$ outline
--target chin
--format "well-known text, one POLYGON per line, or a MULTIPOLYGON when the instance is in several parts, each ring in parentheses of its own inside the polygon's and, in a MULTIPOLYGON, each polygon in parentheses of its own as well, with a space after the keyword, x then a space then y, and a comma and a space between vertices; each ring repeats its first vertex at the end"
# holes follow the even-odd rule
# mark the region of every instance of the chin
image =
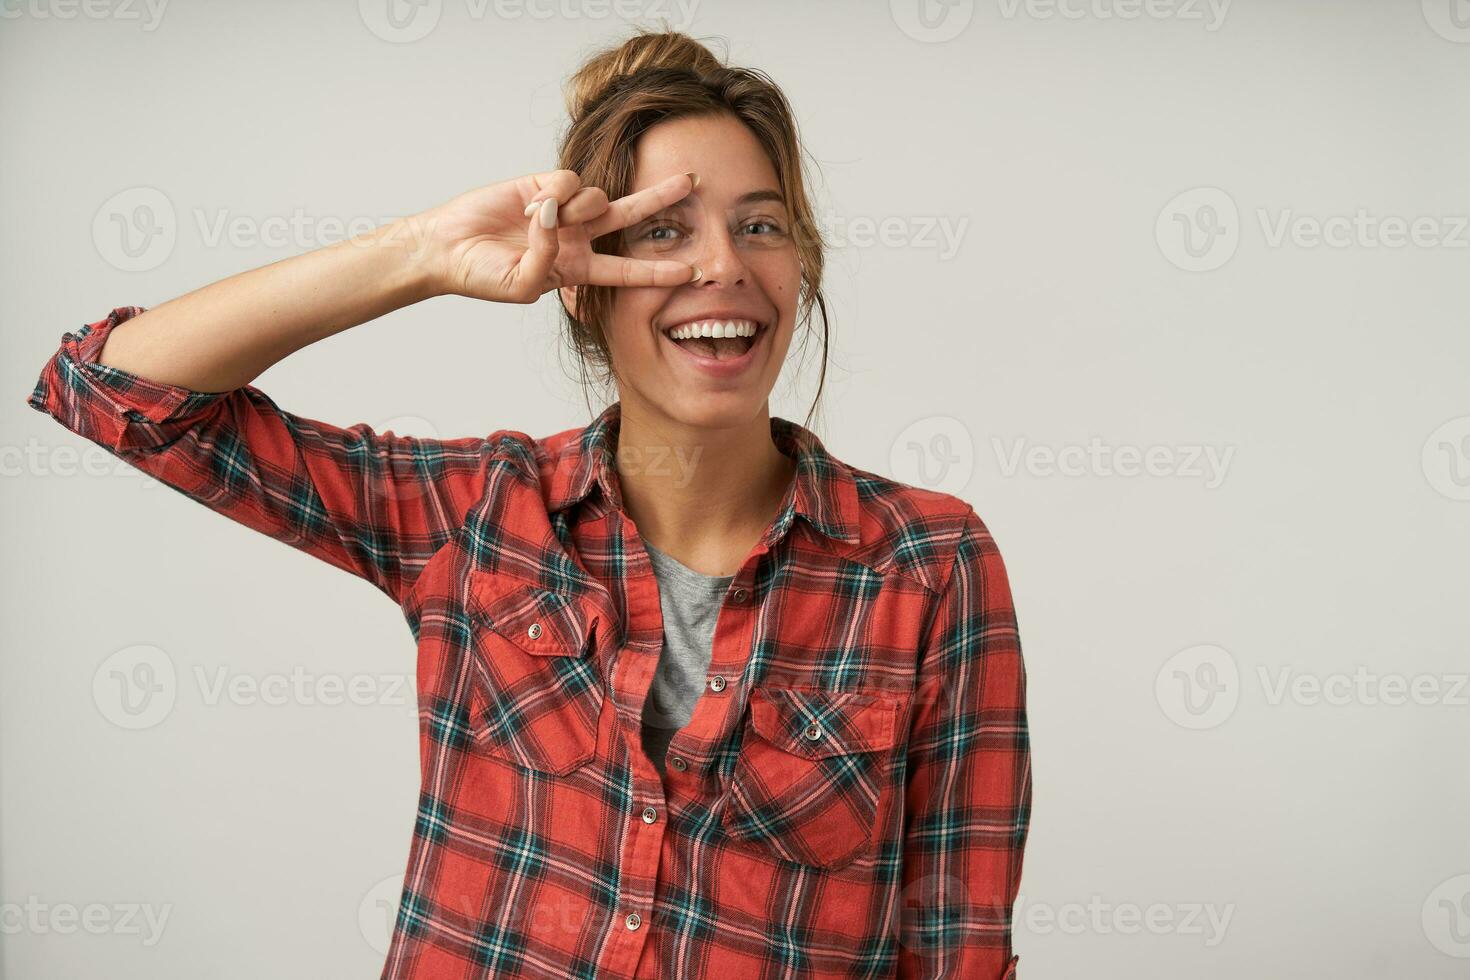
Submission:
POLYGON ((761 414, 767 404, 769 392, 729 390, 675 395, 661 405, 668 416, 687 426, 700 428, 721 429, 740 425, 761 414))

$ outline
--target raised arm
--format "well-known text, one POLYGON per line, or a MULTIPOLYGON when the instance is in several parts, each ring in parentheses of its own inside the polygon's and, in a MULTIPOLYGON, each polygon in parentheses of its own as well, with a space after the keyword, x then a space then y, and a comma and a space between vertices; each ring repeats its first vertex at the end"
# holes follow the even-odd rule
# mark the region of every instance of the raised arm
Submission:
POLYGON ((128 306, 64 335, 28 397, 28 404, 201 504, 368 580, 400 603, 424 563, 450 536, 482 494, 492 440, 482 436, 443 441, 375 431, 363 423, 344 428, 288 413, 250 382, 272 364, 311 343, 428 296, 453 293, 492 301, 527 303, 562 285, 666 285, 690 280, 694 272, 684 263, 642 261, 592 253, 592 239, 647 216, 688 193, 692 182, 682 175, 610 204, 599 188, 583 188, 571 171, 556 171, 478 188, 430 211, 391 223, 364 235, 223 280, 151 309, 128 306))
POLYGON ((909 747, 903 879, 904 917, 898 976, 904 980, 962 977, 978 980, 1015 980, 1018 959, 1011 947, 1013 905, 1017 898, 1031 805, 1031 768, 1026 711, 1026 677, 1008 579, 1001 555, 987 529, 972 509, 967 514, 951 573, 922 655, 909 747))

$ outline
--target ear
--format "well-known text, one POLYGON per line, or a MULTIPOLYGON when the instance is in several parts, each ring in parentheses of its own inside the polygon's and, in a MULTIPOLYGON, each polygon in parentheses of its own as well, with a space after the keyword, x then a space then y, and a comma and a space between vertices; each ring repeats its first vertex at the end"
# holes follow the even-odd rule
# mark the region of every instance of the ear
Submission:
POLYGON ((579 287, 575 285, 569 286, 558 287, 558 292, 563 305, 573 318, 580 320, 577 310, 577 304, 579 292, 579 287))

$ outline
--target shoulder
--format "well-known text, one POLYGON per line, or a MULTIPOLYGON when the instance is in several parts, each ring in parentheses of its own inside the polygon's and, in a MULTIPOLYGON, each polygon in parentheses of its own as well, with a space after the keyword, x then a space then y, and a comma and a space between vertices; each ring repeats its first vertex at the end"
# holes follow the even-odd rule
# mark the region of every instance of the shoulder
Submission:
POLYGON ((529 476, 534 472, 543 483, 549 481, 559 466, 571 465, 580 456, 582 435, 586 427, 576 427, 537 437, 517 429, 503 428, 490 433, 485 440, 494 459, 515 465, 529 476))
POLYGON ((857 490, 862 538, 851 557, 880 571, 890 571, 913 578, 935 593, 944 591, 957 563, 1000 555, 994 537, 971 503, 954 494, 912 484, 843 463, 857 490))

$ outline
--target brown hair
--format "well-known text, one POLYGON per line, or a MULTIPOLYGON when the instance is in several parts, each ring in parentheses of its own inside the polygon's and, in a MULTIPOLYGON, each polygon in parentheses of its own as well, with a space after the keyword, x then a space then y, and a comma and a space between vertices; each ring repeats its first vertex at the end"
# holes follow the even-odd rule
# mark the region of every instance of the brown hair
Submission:
MULTIPOLYGON (((660 31, 640 30, 616 47, 606 49, 587 60, 565 85, 565 100, 571 122, 561 141, 558 167, 576 172, 584 186, 599 186, 612 201, 630 192, 637 141, 654 124, 675 118, 726 113, 745 124, 763 147, 774 168, 789 211, 797 253, 803 266, 797 313, 798 325, 809 325, 814 306, 822 319, 822 368, 807 425, 820 400, 826 372, 830 334, 825 300, 821 291, 825 247, 807 196, 801 158, 803 153, 792 109, 776 84, 760 70, 727 66, 702 44, 685 34, 666 29, 660 31)), ((604 384, 611 383, 611 359, 604 332, 612 311, 614 287, 578 286, 578 317, 562 305, 571 347, 578 357, 584 395, 589 387, 589 374, 595 370, 604 384)), ((611 255, 621 246, 621 233, 614 232, 592 241, 594 251, 611 255)))

